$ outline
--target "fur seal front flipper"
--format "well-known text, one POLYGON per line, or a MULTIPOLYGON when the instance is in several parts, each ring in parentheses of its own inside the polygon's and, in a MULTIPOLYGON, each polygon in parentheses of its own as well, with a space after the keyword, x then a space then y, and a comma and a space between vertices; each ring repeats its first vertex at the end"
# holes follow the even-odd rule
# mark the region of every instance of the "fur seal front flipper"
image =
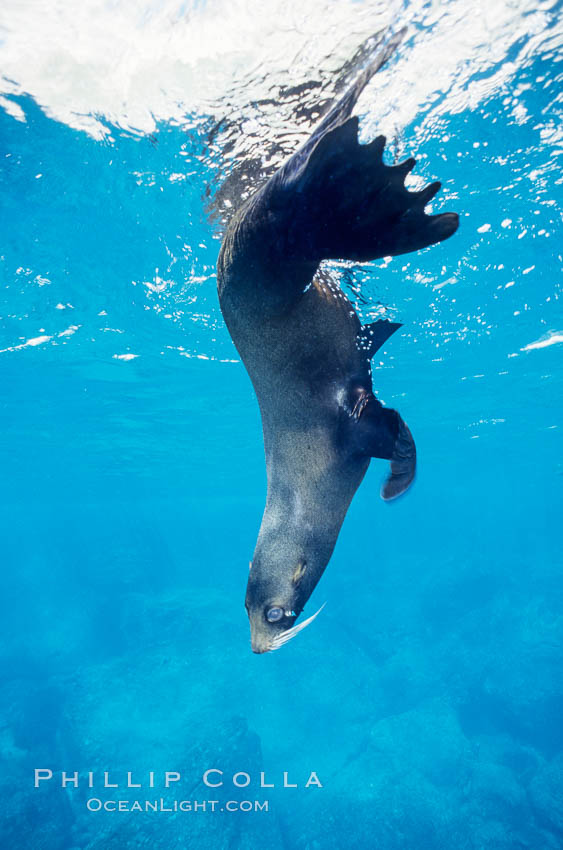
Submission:
POLYGON ((261 410, 268 484, 266 504, 249 575, 246 598, 253 652, 263 653, 282 646, 315 617, 295 624, 330 558, 349 505, 373 457, 389 459, 391 470, 381 495, 390 500, 406 490, 415 475, 416 449, 410 432, 398 413, 381 405, 373 392, 369 359, 398 326, 379 322, 364 330, 344 291, 317 270, 322 259, 333 258, 366 261, 413 251, 448 238, 458 227, 458 216, 452 213, 428 216, 423 209, 441 186, 435 182, 419 192, 408 192, 403 183, 415 160, 388 167, 383 162, 384 137, 364 146, 358 143, 358 119, 349 116, 364 85, 400 43, 402 32, 374 55, 368 68, 321 122, 308 141, 244 204, 230 222, 218 259, 218 293, 225 322, 253 383, 261 410))
MULTIPOLYGON (((383 407, 372 393, 367 393, 357 406, 359 426, 351 437, 356 440, 364 453, 372 457, 387 459, 391 461, 391 471, 381 490, 381 495, 384 500, 389 501, 401 495, 410 485, 414 477, 416 466, 416 447, 410 431, 397 412, 383 407)), ((362 326, 358 335, 358 346, 370 360, 393 333, 401 327, 402 323, 395 323, 385 320, 380 320, 362 326)))
POLYGON ((403 325, 400 323, 396 323, 385 320, 379 320, 362 326, 358 334, 358 347, 365 352, 368 359, 371 359, 378 350, 382 347, 389 337, 399 329, 403 325))

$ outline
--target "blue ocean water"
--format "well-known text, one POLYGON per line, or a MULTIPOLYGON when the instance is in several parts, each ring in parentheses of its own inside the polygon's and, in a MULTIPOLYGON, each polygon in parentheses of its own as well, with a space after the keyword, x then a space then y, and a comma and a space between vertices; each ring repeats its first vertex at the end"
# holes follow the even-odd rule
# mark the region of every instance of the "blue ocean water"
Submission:
MULTIPOLYGON (((542 26, 528 27, 530 9, 515 18, 513 38, 486 69, 471 66, 458 83, 464 96, 439 112, 433 99, 397 130, 390 152, 418 157, 417 174, 444 182, 433 208, 460 212, 460 231, 442 246, 364 266, 333 264, 364 319, 384 315, 404 324, 374 362, 374 386, 381 400, 401 411, 416 438, 420 471, 409 494, 388 505, 378 498, 386 464, 375 460, 352 504, 333 557, 307 611, 328 603, 314 625, 279 652, 258 657, 251 654, 243 594, 266 491, 260 419, 252 388, 223 323, 217 302, 215 267, 222 225, 208 216, 208 201, 226 174, 227 146, 210 108, 188 111, 182 121, 157 118, 152 132, 135 131, 106 115, 102 137, 62 120, 34 92, 8 92, 0 109, 1 210, 2 536, 0 671, 1 847, 64 850, 139 847, 292 848, 560 848, 563 841, 562 485, 561 122, 560 7, 544 4, 542 26), (92 799, 113 800, 269 801, 269 811, 90 812, 92 799), (207 768, 224 770, 224 787, 210 789, 200 779, 207 768), (79 772, 79 785, 61 788, 61 771, 79 772), (34 788, 34 769, 52 770, 54 778, 34 788), (234 788, 230 779, 237 771, 251 776, 248 787, 234 788), (165 770, 182 773, 170 790, 162 787, 165 770), (104 770, 119 789, 103 789, 104 770), (143 788, 127 789, 127 771, 143 788), (312 771, 323 785, 304 787, 312 771), (260 788, 260 773, 276 788, 260 788)), ((360 111, 367 137, 385 108, 381 92, 360 111)), ((403 60, 438 26, 431 14, 400 50, 403 60)), ((386 73, 406 67, 397 56, 386 73)))

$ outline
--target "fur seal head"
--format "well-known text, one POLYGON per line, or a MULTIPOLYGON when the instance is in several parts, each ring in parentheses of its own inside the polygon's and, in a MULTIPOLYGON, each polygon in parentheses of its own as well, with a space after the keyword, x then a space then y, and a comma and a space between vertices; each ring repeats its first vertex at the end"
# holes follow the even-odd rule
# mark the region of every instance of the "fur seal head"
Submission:
MULTIPOLYGON (((277 580, 273 580, 271 566, 262 565, 259 558, 254 560, 251 564, 245 604, 250 623, 252 652, 260 654, 278 649, 309 625, 321 611, 323 606, 314 614, 297 625, 295 623, 312 591, 311 581, 304 582, 308 567, 306 559, 302 557, 297 561, 293 570, 276 571, 277 580)), ((310 570, 309 577, 313 574, 310 570)))
POLYGON ((256 653, 263 653, 277 648, 294 633, 295 623, 316 583, 314 579, 313 561, 305 546, 300 545, 302 533, 295 535, 290 529, 283 531, 283 524, 269 522, 267 511, 250 568, 245 603, 250 622, 252 650, 256 653))
MULTIPOLYGON (((249 572, 245 602, 250 624, 252 650, 259 654, 278 649, 314 621, 320 610, 298 624, 296 623, 329 562, 340 528, 359 478, 363 477, 368 462, 360 458, 354 463, 348 463, 345 476, 339 465, 321 464, 323 472, 317 480, 318 486, 312 489, 310 483, 314 456, 318 462, 318 454, 334 455, 334 447, 318 439, 311 442, 312 458, 307 462, 300 451, 295 451, 284 467, 293 483, 291 493, 278 481, 276 474, 271 476, 267 502, 249 572), (306 472, 302 474, 293 464, 297 459, 306 472)), ((293 448, 297 447, 298 441, 294 439, 293 448)))

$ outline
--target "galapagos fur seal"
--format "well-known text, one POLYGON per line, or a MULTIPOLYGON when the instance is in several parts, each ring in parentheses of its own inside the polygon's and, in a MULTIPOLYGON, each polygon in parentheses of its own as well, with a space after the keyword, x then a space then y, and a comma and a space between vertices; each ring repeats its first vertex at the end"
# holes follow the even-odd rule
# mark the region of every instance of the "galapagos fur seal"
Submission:
POLYGON ((427 215, 423 209, 441 187, 438 181, 417 192, 408 191, 403 182, 415 163, 413 158, 391 167, 381 161, 386 138, 380 136, 367 145, 358 143, 358 118, 350 115, 363 87, 393 52, 404 34, 400 32, 379 51, 349 90, 323 118, 306 143, 241 207, 229 224, 218 259, 218 292, 221 309, 228 329, 253 384, 261 412, 267 473, 267 499, 249 574, 245 604, 250 622, 252 651, 262 653, 279 648, 316 617, 296 623, 331 556, 348 507, 373 458, 390 460, 390 473, 381 491, 387 501, 405 492, 415 476, 416 452, 413 438, 397 411, 384 407, 373 394, 370 359, 400 325, 383 320, 364 327, 344 292, 318 269, 322 259, 347 259, 363 262, 414 251, 449 238, 458 227, 458 214, 427 215))

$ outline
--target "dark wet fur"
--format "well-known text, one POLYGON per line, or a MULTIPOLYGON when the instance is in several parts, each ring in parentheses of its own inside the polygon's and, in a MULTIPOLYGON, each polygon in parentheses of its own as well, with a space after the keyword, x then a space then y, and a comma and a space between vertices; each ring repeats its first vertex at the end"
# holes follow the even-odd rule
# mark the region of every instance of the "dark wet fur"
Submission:
POLYGON ((441 187, 437 182, 418 192, 408 192, 403 181, 414 165, 412 158, 392 168, 382 162, 383 136, 368 145, 358 144, 358 119, 349 116, 363 87, 398 46, 402 32, 378 51, 365 71, 325 117, 310 138, 234 216, 224 240, 218 263, 218 287, 221 307, 229 331, 252 380, 262 414, 268 483, 267 502, 249 577, 247 600, 255 651, 265 651, 272 639, 292 626, 327 565, 349 504, 373 457, 391 460, 391 474, 381 494, 389 500, 404 492, 414 477, 416 454, 413 438, 397 412, 383 407, 373 394, 369 359, 398 326, 380 322, 363 329, 350 301, 334 282, 318 272, 321 259, 335 258, 365 261, 415 250, 446 239, 457 229, 458 217, 452 213, 428 216, 423 208, 441 187), (271 605, 282 606, 288 613, 280 623, 268 623, 264 615, 271 605), (290 580, 301 561, 307 566, 297 587, 290 580))

